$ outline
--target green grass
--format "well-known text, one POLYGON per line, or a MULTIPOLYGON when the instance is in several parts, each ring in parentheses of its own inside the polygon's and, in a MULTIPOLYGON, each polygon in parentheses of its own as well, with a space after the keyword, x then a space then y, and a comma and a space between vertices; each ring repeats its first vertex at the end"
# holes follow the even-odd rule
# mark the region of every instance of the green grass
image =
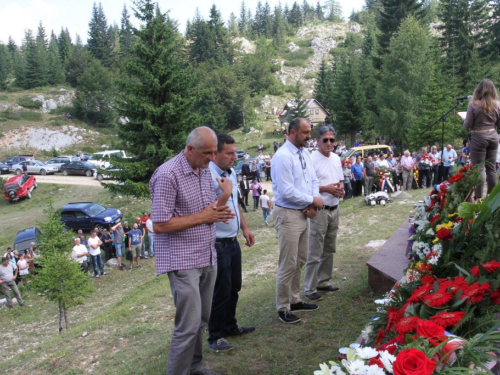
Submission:
MULTIPOLYGON (((208 344, 204 342, 204 361, 206 367, 228 375, 254 375, 312 374, 320 362, 336 358, 338 348, 354 341, 373 313, 372 299, 377 298, 368 288, 366 262, 374 250, 364 246, 369 240, 388 239, 396 228, 406 219, 414 201, 421 199, 427 191, 414 191, 412 199, 402 202, 397 201, 385 207, 367 207, 359 197, 341 203, 341 224, 335 258, 334 284, 341 287, 340 292, 325 294, 318 311, 300 314, 303 320, 297 325, 287 326, 279 322, 274 304, 276 267, 278 254, 276 233, 273 228, 264 226, 261 212, 251 212, 244 215, 256 238, 256 244, 251 248, 243 248, 243 285, 238 306, 238 321, 244 325, 254 325, 258 328, 254 333, 230 340, 236 349, 228 354, 214 353, 208 350, 208 344)), ((2 334, 0 373, 8 373, 15 367, 16 373, 31 374, 82 374, 90 371, 101 374, 165 374, 169 343, 174 323, 175 310, 166 275, 156 277, 152 260, 144 260, 144 268, 130 273, 111 269, 106 277, 91 280, 98 290, 88 297, 85 305, 72 308, 69 312, 71 329, 61 335, 57 334, 57 307, 29 289, 29 285, 21 290, 28 307, 24 309, 0 310, 0 324, 4 327, 2 334)), ((123 209, 129 217, 147 207, 148 201, 114 197, 98 188, 40 185, 39 191, 35 191, 32 200, 22 201, 14 205, 0 203, 0 225, 3 233, 10 233, 43 218, 43 208, 51 196, 61 205, 77 196, 79 200, 91 199, 123 209)))
POLYGON ((311 57, 312 56, 314 52, 312 48, 302 48, 298 50, 293 52, 287 52, 281 55, 285 59, 285 61, 284 65, 287 66, 292 67, 305 66, 310 56, 311 57))

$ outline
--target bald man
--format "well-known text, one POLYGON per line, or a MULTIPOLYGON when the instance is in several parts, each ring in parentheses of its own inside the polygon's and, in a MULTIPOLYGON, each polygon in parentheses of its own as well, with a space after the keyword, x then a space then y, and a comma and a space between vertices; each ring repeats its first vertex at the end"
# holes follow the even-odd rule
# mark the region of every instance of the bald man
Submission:
MULTIPOLYGON (((202 353, 203 335, 210 316, 213 292, 217 271, 217 253, 215 248, 216 230, 216 222, 227 222, 235 216, 227 205, 217 205, 217 197, 208 167, 217 152, 217 138, 214 132, 208 127, 195 128, 189 135, 184 150, 158 168, 150 179, 150 187, 152 202, 153 231, 155 232, 156 266, 157 276, 167 272, 176 309, 175 326, 171 341, 168 360, 167 375, 217 374, 202 367, 202 353)), ((217 179, 222 191, 231 194, 232 184, 230 179, 217 179)))

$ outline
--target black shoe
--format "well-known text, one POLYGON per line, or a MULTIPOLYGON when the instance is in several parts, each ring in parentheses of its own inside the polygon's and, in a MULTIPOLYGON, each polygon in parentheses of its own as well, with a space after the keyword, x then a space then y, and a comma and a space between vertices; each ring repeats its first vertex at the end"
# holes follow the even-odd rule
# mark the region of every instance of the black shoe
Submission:
POLYGON ((283 323, 289 324, 293 324, 297 323, 301 321, 301 318, 300 318, 291 312, 289 311, 280 311, 278 312, 279 318, 283 323))
POLYGON ((340 288, 335 286, 329 285, 327 286, 321 287, 317 287, 317 290, 319 291, 323 291, 332 292, 340 290, 338 289, 340 288))
POLYGON ((227 340, 223 338, 221 338, 216 341, 212 343, 209 343, 209 347, 216 352, 223 352, 228 351, 233 349, 233 346, 227 342, 227 340))
POLYGON ((297 311, 311 311, 316 310, 320 307, 316 304, 309 304, 302 301, 301 302, 294 304, 290 304, 290 309, 292 312, 297 311))
POLYGON ((220 374, 215 372, 207 369, 201 369, 203 370, 199 370, 193 373, 190 374, 192 375, 222 375, 220 374))
POLYGON ((304 295, 310 300, 313 301, 319 301, 323 299, 323 297, 317 293, 313 292, 315 293, 307 294, 304 295))
POLYGON ((255 331, 255 327, 244 327, 240 325, 237 325, 237 326, 227 332, 226 336, 233 336, 246 334, 251 332, 255 331))

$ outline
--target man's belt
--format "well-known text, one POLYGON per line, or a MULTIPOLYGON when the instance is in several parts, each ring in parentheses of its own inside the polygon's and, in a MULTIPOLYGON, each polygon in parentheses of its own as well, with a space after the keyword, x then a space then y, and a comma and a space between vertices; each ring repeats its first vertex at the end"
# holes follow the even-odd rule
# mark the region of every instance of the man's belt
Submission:
POLYGON ((496 130, 496 128, 490 128, 492 129, 478 130, 471 130, 471 132, 481 132, 479 133, 486 132, 490 132, 496 130))
POLYGON ((286 209, 298 211, 303 211, 303 209, 290 208, 286 207, 276 204, 275 205, 275 206, 286 209))
POLYGON ((223 238, 216 238, 216 241, 214 242, 226 243, 233 242, 237 240, 237 236, 233 236, 235 237, 223 238))
POLYGON ((338 205, 332 206, 325 205, 324 204, 323 209, 327 210, 332 211, 338 208, 338 205))

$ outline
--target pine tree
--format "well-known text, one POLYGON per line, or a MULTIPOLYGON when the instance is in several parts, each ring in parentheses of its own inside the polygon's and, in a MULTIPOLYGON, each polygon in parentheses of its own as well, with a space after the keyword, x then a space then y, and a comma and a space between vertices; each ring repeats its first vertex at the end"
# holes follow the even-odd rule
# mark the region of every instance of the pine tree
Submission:
POLYGON ((36 39, 33 36, 32 31, 28 29, 26 32, 23 47, 26 64, 25 62, 24 78, 21 80, 23 83, 23 87, 27 89, 46 85, 48 82, 47 70, 46 63, 47 61, 45 56, 40 56, 41 53, 46 53, 43 50, 43 43, 37 43, 36 39))
POLYGON ((320 3, 320 1, 318 1, 316 6, 315 13, 316 19, 320 20, 318 21, 322 21, 325 19, 324 14, 323 7, 320 3))
POLYGON ((232 37, 236 37, 239 36, 239 32, 237 19, 236 15, 232 12, 231 11, 230 17, 228 23, 228 27, 227 27, 229 35, 232 37))
POLYGON ((56 85, 64 82, 65 77, 64 74, 64 69, 61 61, 58 41, 56 35, 52 33, 48 48, 47 58, 48 78, 48 83, 51 85, 56 85))
POLYGON ((111 47, 106 16, 105 15, 101 3, 97 6, 94 1, 92 12, 92 17, 89 26, 87 45, 89 51, 93 57, 101 61, 105 66, 109 66, 108 61, 111 51, 111 47))
POLYGON ((420 98, 427 86, 433 69, 432 60, 430 56, 430 37, 428 33, 415 18, 410 16, 402 22, 400 29, 391 41, 388 54, 383 58, 383 62, 380 80, 377 90, 377 99, 380 117, 377 127, 380 133, 396 139, 399 145, 407 144, 409 131, 415 124, 420 108, 420 98))
POLYGON ((240 16, 238 22, 238 26, 240 33, 243 37, 247 35, 248 27, 247 12, 245 7, 245 3, 246 2, 242 1, 240 11, 240 16))
POLYGON ((59 333, 69 329, 69 321, 67 312, 72 307, 84 304, 85 297, 95 290, 86 274, 82 272, 79 264, 71 259, 68 255, 68 249, 70 249, 73 243, 74 233, 66 231, 62 222, 61 223, 60 211, 50 206, 47 212, 47 221, 38 225, 43 233, 40 238, 39 247, 43 249, 43 256, 37 260, 40 267, 37 271, 36 277, 33 277, 30 286, 36 291, 40 292, 50 301, 57 303, 59 311, 59 333))
POLYGON ((297 3, 298 2, 294 2, 288 16, 288 23, 290 24, 295 28, 299 28, 302 24, 302 13, 300 7, 297 3))
POLYGON ((73 46, 72 45, 71 37, 67 28, 65 29, 61 28, 61 31, 58 38, 58 48, 60 56, 60 59, 63 64, 66 63, 66 62, 70 55, 71 55, 73 46))
POLYGON ((7 79, 10 73, 10 69, 11 65, 10 60, 10 55, 8 49, 6 45, 0 43, 0 90, 5 90, 7 87, 7 79))
POLYGON ((117 102, 119 115, 130 120, 118 128, 119 135, 125 147, 135 158, 116 161, 114 165, 125 168, 119 178, 127 182, 123 185, 107 184, 106 187, 114 191, 121 191, 129 195, 149 196, 148 182, 157 167, 180 151, 184 146, 187 134, 199 123, 198 116, 194 110, 195 103, 199 100, 198 95, 194 88, 195 84, 194 77, 183 58, 184 43, 175 25, 166 15, 155 9, 152 0, 136 0, 135 16, 143 23, 137 31, 137 41, 132 49, 133 58, 128 62, 126 70, 128 78, 121 82, 121 95, 117 102))
POLYGON ((275 7, 273 21, 273 32, 272 30, 273 38, 273 45, 277 50, 285 44, 286 28, 286 22, 282 12, 281 7, 275 7))
POLYGON ((301 81, 297 81, 294 87, 294 96, 295 106, 289 110, 289 116, 288 114, 289 121, 295 118, 304 118, 309 119, 309 114, 307 111, 307 105, 306 107, 307 100, 303 98, 302 90, 302 86, 300 82, 301 81))
POLYGON ((124 59, 130 58, 130 52, 132 48, 135 39, 134 34, 134 29, 130 21, 130 15, 125 4, 122 11, 121 19, 121 23, 119 33, 120 40, 119 40, 121 48, 121 54, 124 59))
POLYGON ((419 0, 380 0, 382 7, 378 20, 377 25, 380 31, 380 34, 378 39, 380 48, 380 56, 383 57, 387 52, 391 38, 398 30, 402 21, 411 15, 418 20, 423 20, 426 16, 425 8, 423 6, 423 2, 419 0))
POLYGON ((319 102, 326 108, 328 108, 329 99, 331 94, 329 89, 331 82, 330 83, 329 69, 325 60, 323 59, 320 66, 317 77, 315 81, 314 92, 314 98, 319 102))
POLYGON ((73 103, 75 107, 76 115, 81 118, 89 124, 96 126, 110 127, 114 124, 115 114, 113 106, 116 94, 115 85, 112 73, 104 67, 100 61, 95 59, 91 64, 78 79, 78 84, 73 103))
POLYGON ((325 2, 325 6, 328 15, 326 17, 329 21, 336 22, 340 22, 343 20, 342 15, 342 10, 341 6, 339 2, 335 0, 328 0, 325 2))
POLYGON ((82 45, 78 43, 78 37, 77 39, 77 43, 73 49, 72 54, 68 58, 65 65, 66 75, 66 81, 73 87, 77 87, 79 79, 92 63, 93 58, 88 51, 86 51, 82 45))

